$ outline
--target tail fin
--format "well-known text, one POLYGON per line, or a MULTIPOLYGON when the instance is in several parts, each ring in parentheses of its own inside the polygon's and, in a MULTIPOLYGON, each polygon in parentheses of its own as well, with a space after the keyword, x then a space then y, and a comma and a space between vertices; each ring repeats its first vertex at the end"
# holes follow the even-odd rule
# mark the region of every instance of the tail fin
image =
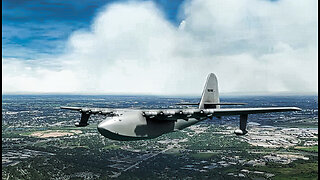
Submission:
MULTIPOLYGON (((218 83, 217 78, 214 73, 210 73, 207 78, 207 80, 204 88, 199 106, 199 109, 204 109, 209 108, 205 105, 207 104, 214 103, 218 103, 220 102, 219 98, 218 83)), ((214 108, 220 108, 220 105, 216 105, 214 108)), ((211 105, 210 108, 211 108, 213 107, 211 105)))

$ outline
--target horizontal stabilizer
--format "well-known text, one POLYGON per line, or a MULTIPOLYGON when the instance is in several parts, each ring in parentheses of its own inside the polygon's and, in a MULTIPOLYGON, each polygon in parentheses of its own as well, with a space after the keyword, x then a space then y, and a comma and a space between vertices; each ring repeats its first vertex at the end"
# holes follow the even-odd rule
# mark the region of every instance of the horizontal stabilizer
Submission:
MULTIPOLYGON (((246 105, 247 103, 230 102, 221 102, 217 103, 204 103, 205 106, 208 106, 213 105, 211 106, 220 105, 246 105)), ((199 105, 199 103, 178 103, 175 105, 199 105)))
POLYGON ((60 109, 63 109, 74 110, 78 111, 82 109, 81 107, 71 107, 61 106, 60 109))
POLYGON ((199 105, 199 103, 176 103, 178 104, 174 104, 177 105, 199 105))

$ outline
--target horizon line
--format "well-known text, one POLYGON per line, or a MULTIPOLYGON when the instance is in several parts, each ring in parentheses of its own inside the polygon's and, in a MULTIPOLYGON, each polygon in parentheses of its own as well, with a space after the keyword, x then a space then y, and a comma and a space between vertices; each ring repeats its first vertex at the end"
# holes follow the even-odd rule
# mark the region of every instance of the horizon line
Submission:
MULTIPOLYGON (((200 94, 171 94, 141 93, 80 93, 82 92, 74 93, 68 93, 64 92, 62 93, 54 92, 50 93, 34 92, 13 92, 11 93, 2 93, 2 96, 11 95, 69 95, 90 96, 99 96, 97 95, 106 96, 164 96, 173 97, 171 96, 178 97, 197 97, 202 95, 200 94)), ((220 96, 318 96, 318 92, 236 92, 238 93, 232 92, 228 92, 230 93, 220 93, 220 96)))

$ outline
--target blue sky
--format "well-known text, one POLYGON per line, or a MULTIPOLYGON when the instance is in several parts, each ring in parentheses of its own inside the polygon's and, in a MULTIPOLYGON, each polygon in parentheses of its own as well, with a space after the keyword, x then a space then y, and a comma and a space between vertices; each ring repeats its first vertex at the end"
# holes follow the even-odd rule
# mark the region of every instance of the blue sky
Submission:
MULTIPOLYGON (((3 0, 2 5, 2 57, 9 58, 14 58, 33 59, 47 56, 49 54, 58 54, 63 53, 65 46, 65 42, 72 33, 73 31, 81 29, 88 29, 97 13, 105 6, 115 2, 126 2, 121 0, 82 0, 84 1, 72 0, 65 1, 63 0, 35 0, 31 1, 19 0, 3 0)), ((184 0, 156 0, 154 1, 165 14, 166 17, 172 24, 177 25, 180 23, 177 16, 178 8, 184 0)))
POLYGON ((208 73, 215 73, 218 78, 221 92, 234 94, 243 93, 249 94, 288 93, 316 93, 318 89, 318 0, 172 0, 98 1, 94 0, 78 1, 37 0, 31 1, 4 0, 2 4, 2 79, 3 93, 49 93, 124 94, 199 95, 202 90, 203 82, 208 73))

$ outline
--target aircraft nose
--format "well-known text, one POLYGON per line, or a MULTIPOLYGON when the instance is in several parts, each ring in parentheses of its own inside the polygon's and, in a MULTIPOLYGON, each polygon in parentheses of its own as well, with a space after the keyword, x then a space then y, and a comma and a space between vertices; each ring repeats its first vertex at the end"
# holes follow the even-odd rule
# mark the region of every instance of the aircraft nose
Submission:
POLYGON ((102 122, 99 124, 98 124, 97 128, 100 134, 110 139, 117 140, 121 140, 121 139, 117 133, 113 132, 109 129, 112 125, 113 121, 110 119, 111 120, 106 120, 102 122))
POLYGON ((98 130, 101 134, 101 132, 104 128, 102 124, 103 123, 99 123, 97 127, 98 130))
POLYGON ((107 130, 108 132, 107 128, 110 123, 110 119, 109 121, 107 120, 104 121, 98 124, 97 128, 99 132, 103 135, 107 130))

